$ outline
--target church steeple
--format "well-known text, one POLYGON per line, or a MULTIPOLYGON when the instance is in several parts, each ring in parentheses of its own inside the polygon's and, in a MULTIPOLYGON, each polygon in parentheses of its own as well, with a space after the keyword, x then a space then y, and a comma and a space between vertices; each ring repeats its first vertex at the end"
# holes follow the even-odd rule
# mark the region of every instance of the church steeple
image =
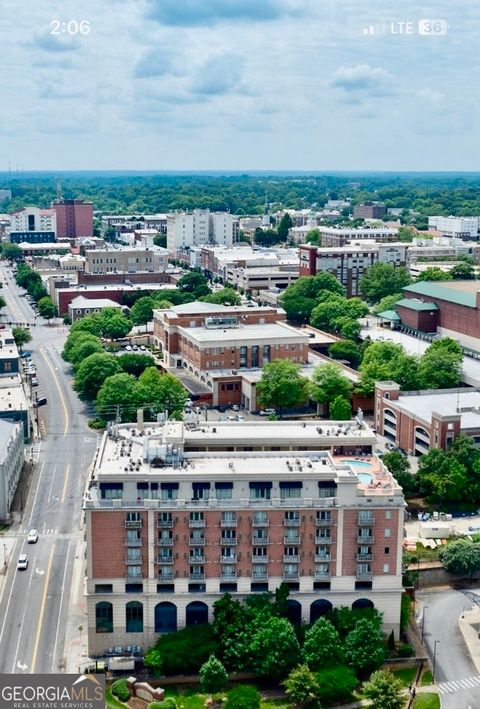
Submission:
POLYGON ((262 226, 266 227, 270 227, 270 219, 269 210, 268 195, 266 191, 265 194, 264 212, 263 216, 262 221, 262 226))

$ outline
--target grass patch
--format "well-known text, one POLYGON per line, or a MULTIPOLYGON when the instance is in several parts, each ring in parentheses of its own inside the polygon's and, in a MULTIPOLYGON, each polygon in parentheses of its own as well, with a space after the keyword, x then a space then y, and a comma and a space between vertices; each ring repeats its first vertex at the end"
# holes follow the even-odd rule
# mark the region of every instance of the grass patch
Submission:
POLYGON ((178 709, 205 709, 205 702, 208 697, 208 695, 198 693, 193 689, 187 689, 181 692, 174 688, 165 688, 165 697, 173 697, 177 704, 178 709))
POLYGON ((417 695, 414 702, 413 709, 440 709, 441 705, 439 695, 435 693, 423 693, 417 695))
POLYGON ((105 697, 107 709, 125 709, 125 705, 117 700, 112 694, 110 687, 106 687, 106 695, 105 697))
POLYGON ((416 677, 417 672, 417 668, 413 667, 409 668, 402 668, 391 670, 392 674, 394 674, 402 683, 404 687, 409 687, 414 681, 416 677))
POLYGON ((427 669, 423 674, 421 678, 421 686, 427 686, 432 684, 433 682, 432 674, 431 670, 427 669))

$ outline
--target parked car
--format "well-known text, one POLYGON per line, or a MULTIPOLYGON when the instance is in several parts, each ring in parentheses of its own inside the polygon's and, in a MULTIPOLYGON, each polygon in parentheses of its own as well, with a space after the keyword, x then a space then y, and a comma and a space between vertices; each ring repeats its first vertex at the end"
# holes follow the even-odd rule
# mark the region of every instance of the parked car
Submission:
POLYGON ((131 345, 126 345, 125 348, 126 351, 131 352, 133 348, 132 347, 131 345))
POLYGON ((133 352, 134 351, 138 351, 139 348, 138 345, 134 344, 132 347, 133 352))
POLYGON ((43 406, 47 404, 47 397, 39 397, 35 402, 37 407, 43 406))
POLYGON ((235 418, 236 421, 239 422, 245 422, 246 420, 245 416, 238 414, 237 414, 235 418))
POLYGON ((25 351, 21 354, 21 358, 23 359, 27 359, 31 357, 31 352, 29 351, 25 351))
POLYGON ((232 410, 237 412, 241 410, 240 409, 239 405, 235 404, 232 406, 232 410))
POLYGON ((139 349, 142 351, 146 351, 147 349, 145 345, 140 345, 139 349))
POLYGON ((28 532, 27 539, 27 543, 37 543, 38 539, 38 533, 36 529, 32 529, 28 532))
POLYGON ((376 448, 374 449, 374 453, 378 458, 382 458, 385 452, 378 448, 376 448))
POLYGON ((272 408, 267 408, 265 409, 260 411, 260 416, 267 416, 274 415, 276 414, 276 410, 272 408))
POLYGON ((17 565, 17 569, 20 570, 26 570, 28 566, 28 555, 26 554, 21 554, 18 559, 17 565))
POLYGON ((37 378, 36 377, 32 377, 31 381, 31 385, 32 387, 36 387, 39 386, 39 382, 37 378))

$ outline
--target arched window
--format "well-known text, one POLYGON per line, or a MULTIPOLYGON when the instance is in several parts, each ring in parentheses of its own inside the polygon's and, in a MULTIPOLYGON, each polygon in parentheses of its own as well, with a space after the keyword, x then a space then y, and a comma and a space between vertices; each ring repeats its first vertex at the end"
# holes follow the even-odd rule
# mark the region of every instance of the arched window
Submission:
POLYGON ((311 603, 310 610, 310 622, 313 623, 320 617, 326 615, 331 611, 333 607, 330 601, 323 599, 318 599, 311 603))
POLYGON ((203 602, 198 601, 189 603, 186 607, 186 626, 199 624, 208 623, 208 606, 203 602))
POLYGON ((287 599, 287 617, 290 622, 294 625, 300 625, 302 620, 302 608, 300 603, 296 600, 292 599, 287 599))
POLYGON ((154 629, 156 633, 162 633, 175 632, 177 629, 177 609, 176 605, 170 602, 162 602, 155 605, 154 622, 154 629))
POLYGON ((107 602, 100 602, 95 605, 96 633, 113 633, 113 607, 111 603, 107 602))
POLYGON ((415 427, 415 435, 418 433, 423 436, 429 440, 430 440, 430 435, 428 431, 427 431, 423 428, 419 426, 415 427))
POLYGON ((135 601, 126 603, 126 632, 143 632, 143 607, 142 603, 135 601))
POLYGON ((374 604, 371 600, 364 598, 360 598, 362 599, 357 599, 352 605, 352 610, 359 609, 371 608, 372 609, 374 608, 374 604))

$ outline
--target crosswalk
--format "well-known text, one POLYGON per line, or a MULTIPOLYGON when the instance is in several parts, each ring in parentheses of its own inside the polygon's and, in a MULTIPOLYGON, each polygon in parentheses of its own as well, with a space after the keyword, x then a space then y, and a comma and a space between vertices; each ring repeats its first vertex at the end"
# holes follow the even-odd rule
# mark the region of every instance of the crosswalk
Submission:
MULTIPOLYGON (((50 528, 52 529, 48 529, 38 530, 40 536, 41 535, 53 535, 58 534, 58 528, 50 528)), ((25 528, 23 531, 24 534, 29 534, 27 533, 31 530, 29 528, 25 528)))
POLYGON ((468 689, 476 688, 480 687, 480 675, 475 676, 459 680, 456 680, 448 682, 443 682, 437 685, 438 691, 442 694, 446 694, 468 689))

